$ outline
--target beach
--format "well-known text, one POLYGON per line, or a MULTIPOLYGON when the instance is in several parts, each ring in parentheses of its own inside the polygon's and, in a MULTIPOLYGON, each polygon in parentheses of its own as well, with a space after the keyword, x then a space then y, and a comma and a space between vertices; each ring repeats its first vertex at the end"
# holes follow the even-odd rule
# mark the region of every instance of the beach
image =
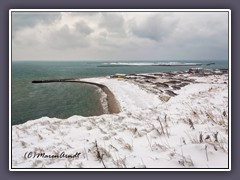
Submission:
POLYGON ((107 113, 113 114, 115 113, 119 113, 120 111, 120 109, 119 104, 114 95, 109 89, 108 87, 102 84, 94 82, 90 82, 82 80, 67 80, 63 82, 67 82, 80 83, 87 84, 91 85, 96 86, 102 90, 102 92, 106 94, 107 111, 107 113))
POLYGON ((44 117, 21 124, 12 126, 12 168, 228 168, 229 142, 229 129, 228 110, 229 106, 228 87, 229 83, 227 70, 213 70, 197 68, 193 68, 186 71, 180 71, 134 74, 128 74, 121 78, 102 77, 73 79, 73 82, 86 83, 98 86, 106 95, 108 113, 98 116, 85 117, 77 115, 64 119, 44 117), (72 158, 62 158, 58 156, 63 153, 68 154, 80 153, 72 158), (41 157, 39 153, 45 153, 41 157))

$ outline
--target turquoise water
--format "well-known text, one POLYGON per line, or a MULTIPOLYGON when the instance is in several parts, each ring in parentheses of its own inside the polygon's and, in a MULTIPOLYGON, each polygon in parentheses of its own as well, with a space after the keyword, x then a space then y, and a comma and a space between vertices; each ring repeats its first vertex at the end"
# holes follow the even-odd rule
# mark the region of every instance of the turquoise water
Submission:
MULTIPOLYGON (((31 84, 33 80, 53 79, 70 78, 80 78, 104 76, 111 75, 117 73, 123 73, 127 74, 132 73, 140 73, 159 72, 181 70, 186 70, 192 67, 168 66, 132 66, 110 67, 97 67, 103 64, 105 62, 18 62, 16 61, 12 63, 12 125, 24 123, 25 121, 36 119, 44 116, 61 118, 64 119, 74 115, 90 116, 103 114, 103 108, 101 104, 100 97, 101 95, 99 91, 96 87, 90 85, 74 83, 59 83, 37 84, 31 84)), ((215 64, 210 66, 202 66, 200 67, 213 68, 228 68, 228 61, 215 61, 215 64)), ((197 62, 206 64, 210 62, 202 61, 197 62)), ((183 61, 187 63, 191 61, 183 61)))

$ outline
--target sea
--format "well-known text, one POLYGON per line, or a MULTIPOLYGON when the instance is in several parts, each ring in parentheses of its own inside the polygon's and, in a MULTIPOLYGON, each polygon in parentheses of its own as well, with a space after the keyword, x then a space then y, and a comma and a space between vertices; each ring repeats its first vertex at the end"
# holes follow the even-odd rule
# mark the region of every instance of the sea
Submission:
MULTIPOLYGON (((106 64, 110 62, 100 61, 95 62, 91 61, 64 61, 66 62, 58 61, 51 62, 49 61, 12 61, 11 70, 11 124, 14 125, 21 124, 27 121, 37 119, 42 117, 46 117, 65 119, 74 115, 87 116, 97 116, 103 114, 104 112, 101 101, 101 91, 97 88, 91 85, 76 83, 65 83, 67 82, 33 84, 32 80, 68 79, 69 78, 85 78, 92 77, 107 76, 119 73, 125 74, 138 73, 166 72, 171 71, 175 71, 188 70, 191 66, 106 66, 106 64)), ((217 61, 179 61, 182 62, 187 62, 202 63, 202 66, 193 66, 195 68, 197 67, 215 69, 228 69, 228 61, 219 60, 217 61), (216 64, 206 65, 210 63, 214 63, 216 64)), ((146 60, 147 61, 120 61, 123 62, 151 62, 146 60)), ((172 61, 160 61, 163 62, 174 62, 172 61)), ((161 62, 159 61, 150 61, 153 62, 161 62)))

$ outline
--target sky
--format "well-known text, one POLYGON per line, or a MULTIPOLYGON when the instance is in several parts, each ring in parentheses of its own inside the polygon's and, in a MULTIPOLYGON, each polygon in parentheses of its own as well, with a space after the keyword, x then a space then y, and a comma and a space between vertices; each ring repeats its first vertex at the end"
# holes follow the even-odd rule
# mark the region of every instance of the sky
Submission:
POLYGON ((12 12, 12 60, 17 61, 21 60, 28 61, 37 61, 41 60, 48 61, 93 61, 102 60, 106 61, 137 60, 228 60, 228 12, 12 12))

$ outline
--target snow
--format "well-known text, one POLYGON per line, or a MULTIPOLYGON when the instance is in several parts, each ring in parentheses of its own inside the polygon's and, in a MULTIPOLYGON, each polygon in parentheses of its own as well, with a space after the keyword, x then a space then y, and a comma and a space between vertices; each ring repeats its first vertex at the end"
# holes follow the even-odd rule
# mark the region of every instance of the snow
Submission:
POLYGON ((164 62, 148 63, 144 62, 138 63, 125 63, 115 62, 113 63, 106 63, 104 64, 115 65, 119 65, 123 66, 121 65, 130 66, 187 66, 185 65, 189 66, 191 66, 202 65, 199 63, 192 63, 176 62, 164 62))
MULTIPOLYGON (((36 120, 32 120, 20 125, 12 126, 12 164, 13 168, 123 168, 228 168, 228 83, 228 77, 226 74, 220 75, 211 75, 203 77, 193 76, 186 74, 182 77, 195 81, 177 90, 173 90, 177 95, 172 97, 167 101, 161 101, 159 97, 163 91, 155 91, 153 83, 161 81, 162 77, 157 77, 152 84, 131 79, 119 79, 103 77, 83 79, 80 81, 85 81, 99 83, 106 85, 114 94, 121 108, 121 112, 117 114, 106 114, 99 116, 86 117, 78 116, 73 116, 67 119, 62 119, 43 117, 36 120), (77 158, 28 158, 23 156, 28 152, 42 153, 53 155, 58 155, 62 152, 73 155, 78 152, 82 154, 77 158), (189 122, 189 119, 193 124, 192 128, 189 122), (202 136, 202 140, 200 143, 200 136, 202 136), (217 133, 217 139, 214 137, 217 133)), ((138 80, 143 78, 139 76, 138 80)))
POLYGON ((90 78, 88 79, 81 79, 82 81, 95 82, 106 85, 113 93, 120 104, 120 106, 123 111, 127 111, 131 112, 140 111, 145 109, 152 108, 156 107, 159 103, 158 95, 150 94, 142 89, 138 86, 125 81, 121 81, 117 79, 97 78, 90 78), (138 98, 141 97, 143 98, 138 98))

